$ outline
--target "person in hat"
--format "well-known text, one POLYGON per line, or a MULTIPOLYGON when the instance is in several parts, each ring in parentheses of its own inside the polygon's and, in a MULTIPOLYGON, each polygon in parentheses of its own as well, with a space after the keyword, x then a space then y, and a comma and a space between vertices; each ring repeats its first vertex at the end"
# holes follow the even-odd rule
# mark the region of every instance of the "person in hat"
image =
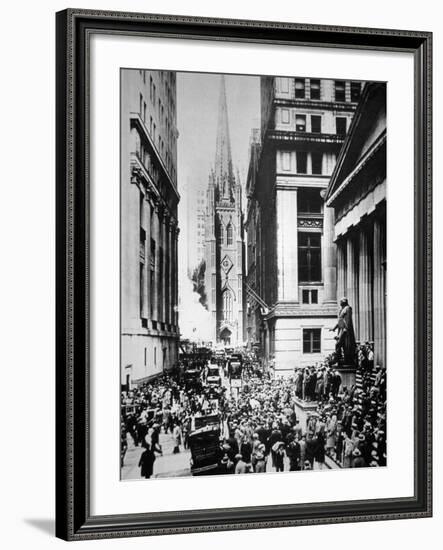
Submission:
POLYGON ((264 451, 264 447, 263 445, 263 449, 258 451, 257 452, 255 456, 255 465, 254 469, 255 473, 266 473, 266 465, 267 461, 265 456, 263 452, 264 451))
POLYGON ((302 434, 302 436, 300 440, 299 439, 300 453, 300 461, 299 461, 301 469, 304 469, 304 465, 306 454, 306 446, 307 448, 306 439, 306 434, 302 434))
POLYGON ((272 447, 274 462, 275 471, 278 472, 283 472, 284 470, 284 458, 285 454, 284 447, 284 443, 280 441, 276 443, 275 443, 273 447, 272 447))
POLYGON ((148 443, 144 443, 145 449, 143 453, 141 454, 138 465, 141 470, 141 476, 147 479, 151 477, 153 473, 153 466, 156 459, 155 453, 151 449, 148 443))
POLYGON ((178 420, 177 419, 174 423, 173 434, 174 441, 174 445, 173 454, 176 454, 180 452, 180 446, 182 442, 182 431, 181 426, 178 420))
POLYGON ((324 437, 322 433, 317 434, 316 443, 314 454, 315 461, 319 464, 319 469, 323 469, 325 461, 325 441, 324 437))
POLYGON ((353 458, 351 467, 354 468, 366 467, 366 463, 362 455, 361 451, 357 448, 355 448, 353 452, 353 458))
POLYGON ((236 461, 235 468, 235 474, 242 474, 249 473, 250 471, 246 463, 243 459, 242 455, 239 452, 235 457, 236 461))
POLYGON ((289 459, 290 471, 296 471, 300 470, 300 445, 298 435, 293 436, 288 444, 286 449, 286 453, 289 459))
POLYGON ((235 473, 234 472, 234 462, 230 460, 230 459, 227 453, 225 452, 219 464, 218 473, 222 475, 231 474, 235 473))

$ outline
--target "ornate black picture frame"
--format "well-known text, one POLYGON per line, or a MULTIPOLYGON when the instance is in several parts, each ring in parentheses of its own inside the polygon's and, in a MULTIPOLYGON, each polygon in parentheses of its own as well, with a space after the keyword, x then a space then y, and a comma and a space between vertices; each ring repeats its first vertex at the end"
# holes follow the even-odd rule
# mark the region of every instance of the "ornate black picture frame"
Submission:
POLYGON ((56 535, 64 540, 135 536, 349 522, 428 517, 432 512, 431 414, 432 294, 432 248, 431 155, 432 33, 424 32, 220 19, 71 9, 57 13, 56 56, 57 80, 56 220, 57 286, 56 327, 56 434, 56 535), (212 40, 374 50, 413 53, 415 70, 415 221, 415 342, 415 391, 414 396, 415 424, 414 496, 409 498, 391 498, 372 500, 279 505, 106 516, 93 516, 90 511, 89 428, 89 378, 89 261, 89 43, 94 33, 212 40))

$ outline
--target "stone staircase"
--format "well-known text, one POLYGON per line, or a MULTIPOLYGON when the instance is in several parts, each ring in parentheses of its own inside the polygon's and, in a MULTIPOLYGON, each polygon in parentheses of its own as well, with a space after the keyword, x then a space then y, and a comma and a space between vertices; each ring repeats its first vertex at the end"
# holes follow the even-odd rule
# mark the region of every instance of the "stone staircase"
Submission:
MULTIPOLYGON (((363 376, 362 372, 360 368, 359 367, 356 371, 356 388, 361 391, 362 389, 363 391, 363 376)), ((374 367, 374 365, 371 370, 366 373, 365 372, 365 376, 369 376, 370 381, 372 386, 375 383, 376 373, 374 367)), ((357 400, 357 406, 361 411, 362 407, 362 400, 361 393, 359 393, 357 400)))

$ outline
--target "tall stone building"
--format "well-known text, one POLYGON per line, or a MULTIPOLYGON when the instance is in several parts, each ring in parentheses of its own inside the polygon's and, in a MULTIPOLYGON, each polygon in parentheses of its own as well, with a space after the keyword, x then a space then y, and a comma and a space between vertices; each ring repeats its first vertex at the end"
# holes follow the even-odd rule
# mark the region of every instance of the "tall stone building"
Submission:
POLYGON ((187 228, 188 234, 187 241, 187 247, 188 269, 192 272, 204 259, 205 237, 206 198, 206 188, 188 184, 187 189, 187 228))
POLYGON ((241 186, 238 175, 234 174, 232 162, 225 84, 224 76, 221 76, 215 160, 214 167, 209 176, 206 204, 205 233, 205 286, 208 309, 212 315, 213 333, 213 342, 233 346, 240 345, 243 341, 243 325, 244 307, 243 296, 244 252, 243 225, 241 205, 241 186))
POLYGON ((335 246, 333 242, 334 211, 324 205, 324 195, 362 91, 360 82, 288 77, 261 77, 261 132, 259 161, 255 149, 251 158, 247 185, 248 193, 248 212, 254 213, 254 218, 249 217, 249 226, 256 235, 250 238, 256 248, 254 265, 256 291, 266 308, 252 299, 247 311, 256 318, 249 321, 249 326, 258 326, 262 355, 268 364, 273 364, 277 374, 288 375, 298 366, 313 365, 334 350, 334 334, 328 330, 334 325, 337 313, 335 246))
POLYGON ((124 70, 121 79, 121 353, 121 381, 124 386, 135 385, 158 375, 171 368, 177 360, 179 333, 176 307, 178 295, 177 266, 177 241, 178 237, 177 210, 179 199, 176 170, 177 156, 176 101, 176 76, 174 72, 138 70, 124 70))
POLYGON ((260 218, 260 209, 256 198, 256 188, 261 149, 260 136, 260 130, 256 128, 251 131, 249 154, 249 164, 246 185, 247 206, 246 210, 245 229, 247 245, 246 250, 246 309, 245 313, 246 339, 249 350, 256 350, 260 356, 260 346, 263 307, 252 293, 261 296, 263 281, 261 275, 261 244, 262 240, 260 218))

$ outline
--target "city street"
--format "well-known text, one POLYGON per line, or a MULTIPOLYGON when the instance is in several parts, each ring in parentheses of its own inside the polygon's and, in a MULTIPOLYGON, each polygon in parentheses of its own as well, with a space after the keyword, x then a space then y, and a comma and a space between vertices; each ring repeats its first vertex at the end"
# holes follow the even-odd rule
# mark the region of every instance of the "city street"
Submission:
MULTIPOLYGON (((162 430, 159 436, 159 442, 164 455, 157 455, 154 465, 152 478, 186 477, 191 475, 190 463, 191 457, 191 453, 189 449, 185 449, 183 445, 180 445, 180 453, 173 454, 174 442, 174 438, 170 432, 165 434, 162 430)), ((128 449, 125 456, 124 465, 121 470, 121 480, 127 480, 140 479, 139 459, 144 449, 140 445, 136 447, 131 436, 127 434, 128 449)), ((301 426, 306 426, 307 414, 307 410, 303 407, 296 404, 296 415, 300 422, 301 426)), ((324 465, 326 469, 337 469, 338 465, 328 457, 325 457, 325 463, 324 465)), ((271 473, 275 471, 269 458, 266 465, 266 473, 271 473)), ((285 454, 284 461, 284 471, 288 472, 290 467, 289 463, 289 459, 285 454)), ((230 389, 227 377, 222 376, 222 386, 230 389)), ((314 470, 319 470, 319 464, 314 462, 314 470)))

